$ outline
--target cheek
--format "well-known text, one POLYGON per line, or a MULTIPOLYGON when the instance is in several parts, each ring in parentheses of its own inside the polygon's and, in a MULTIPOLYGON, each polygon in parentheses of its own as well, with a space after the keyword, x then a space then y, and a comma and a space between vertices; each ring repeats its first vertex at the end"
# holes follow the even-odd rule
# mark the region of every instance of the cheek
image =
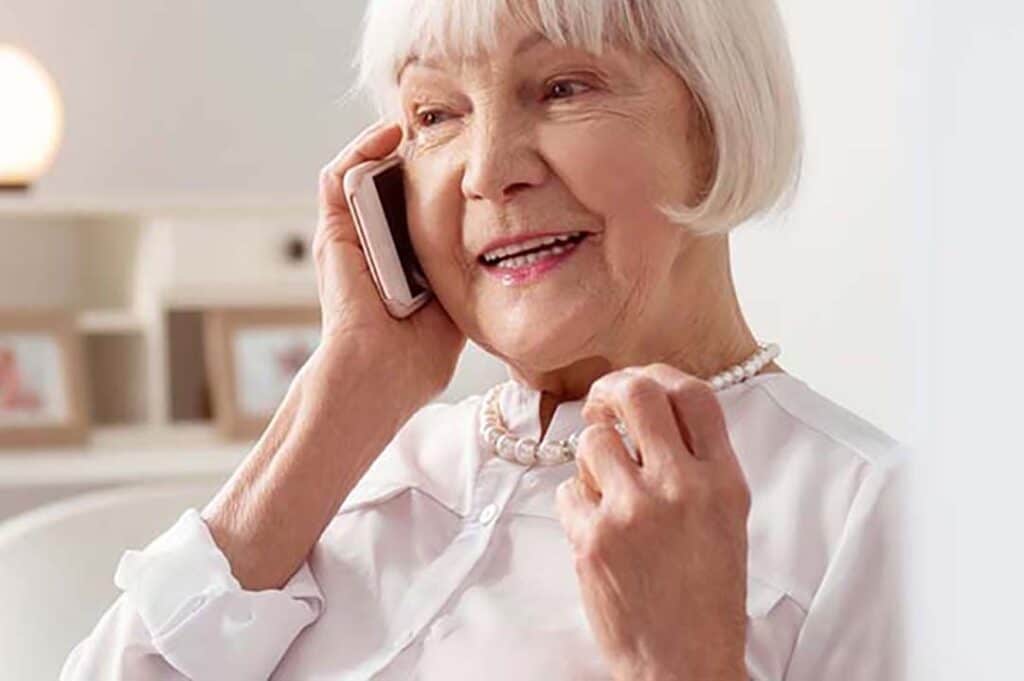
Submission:
POLYGON ((652 146, 647 139, 648 132, 632 124, 611 120, 571 128, 557 127, 543 133, 539 144, 553 170, 575 198, 591 213, 609 223, 650 219, 659 189, 659 162, 652 152, 652 146))
POLYGON ((406 208, 411 236, 416 253, 432 281, 450 270, 454 258, 463 259, 459 225, 460 215, 458 188, 451 173, 446 172, 442 163, 414 162, 405 165, 406 179, 405 187, 406 208))
POLYGON ((545 155, 555 172, 575 199, 590 213, 602 221, 605 232, 605 259, 613 278, 638 283, 639 279, 665 271, 663 260, 678 247, 678 227, 670 224, 655 207, 664 195, 665 149, 658 150, 662 136, 652 137, 652 131, 632 122, 615 120, 598 122, 571 132, 563 128, 551 131, 541 143, 545 155), (645 248, 637 248, 640 239, 645 248))
POLYGON ((462 239, 462 207, 461 194, 457 176, 441 158, 406 162, 406 205, 410 231, 414 249, 435 294, 452 317, 465 329, 468 315, 467 310, 472 307, 469 295, 475 262, 469 262, 462 239))

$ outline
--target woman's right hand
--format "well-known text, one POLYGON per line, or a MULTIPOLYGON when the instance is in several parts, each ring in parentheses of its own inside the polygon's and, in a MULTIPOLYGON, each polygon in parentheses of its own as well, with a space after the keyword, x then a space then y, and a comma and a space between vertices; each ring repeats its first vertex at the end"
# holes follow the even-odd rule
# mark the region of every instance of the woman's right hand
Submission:
POLYGON ((395 381, 402 391, 415 396, 421 401, 428 401, 444 389, 450 381, 466 339, 436 298, 406 319, 396 319, 388 313, 372 279, 343 190, 343 177, 349 169, 365 161, 383 159, 396 149, 402 138, 401 126, 392 122, 381 121, 361 132, 321 171, 319 186, 319 220, 313 244, 322 319, 322 349, 329 356, 332 351, 345 352, 357 349, 359 354, 386 372, 386 380, 395 381))

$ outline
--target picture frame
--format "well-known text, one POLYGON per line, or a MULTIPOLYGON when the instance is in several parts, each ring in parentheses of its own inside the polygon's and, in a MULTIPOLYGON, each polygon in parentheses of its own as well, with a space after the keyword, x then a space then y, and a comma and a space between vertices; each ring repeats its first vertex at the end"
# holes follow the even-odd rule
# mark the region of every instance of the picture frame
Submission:
POLYGON ((222 436, 232 440, 255 440, 265 429, 284 396, 295 375, 319 343, 320 331, 320 310, 314 307, 267 308, 212 308, 203 312, 203 328, 206 369, 210 386, 213 417, 222 436))
POLYGON ((89 414, 83 341, 77 329, 74 312, 68 310, 0 309, 0 454, 3 450, 48 446, 68 446, 82 444, 89 438, 89 414))

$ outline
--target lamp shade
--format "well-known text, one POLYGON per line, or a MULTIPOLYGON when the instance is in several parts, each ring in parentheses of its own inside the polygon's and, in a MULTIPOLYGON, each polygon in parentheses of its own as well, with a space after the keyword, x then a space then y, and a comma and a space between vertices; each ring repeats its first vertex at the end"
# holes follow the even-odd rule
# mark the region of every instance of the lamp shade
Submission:
POLYGON ((0 189, 27 188, 48 169, 56 153, 63 132, 63 107, 54 81, 40 63, 28 53, 12 45, 0 44, 0 189))

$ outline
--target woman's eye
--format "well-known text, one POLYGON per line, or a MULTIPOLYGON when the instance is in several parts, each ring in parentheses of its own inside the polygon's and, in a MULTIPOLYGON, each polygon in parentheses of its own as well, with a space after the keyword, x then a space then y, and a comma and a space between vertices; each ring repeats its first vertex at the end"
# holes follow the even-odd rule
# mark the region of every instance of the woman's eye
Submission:
MULTIPOLYGON (((577 80, 566 79, 552 82, 547 88, 545 99, 564 99, 589 88, 587 84, 577 80)), ((439 109, 425 109, 415 112, 414 116, 417 127, 424 128, 431 128, 446 120, 446 113, 439 109)))
POLYGON ((546 98, 551 99, 563 99, 575 93, 574 88, 587 88, 586 84, 575 80, 562 80, 552 82, 547 88, 546 98))
POLYGON ((443 114, 440 110, 432 109, 428 110, 423 110, 416 113, 416 120, 419 127, 429 128, 434 126, 442 120, 443 114))

